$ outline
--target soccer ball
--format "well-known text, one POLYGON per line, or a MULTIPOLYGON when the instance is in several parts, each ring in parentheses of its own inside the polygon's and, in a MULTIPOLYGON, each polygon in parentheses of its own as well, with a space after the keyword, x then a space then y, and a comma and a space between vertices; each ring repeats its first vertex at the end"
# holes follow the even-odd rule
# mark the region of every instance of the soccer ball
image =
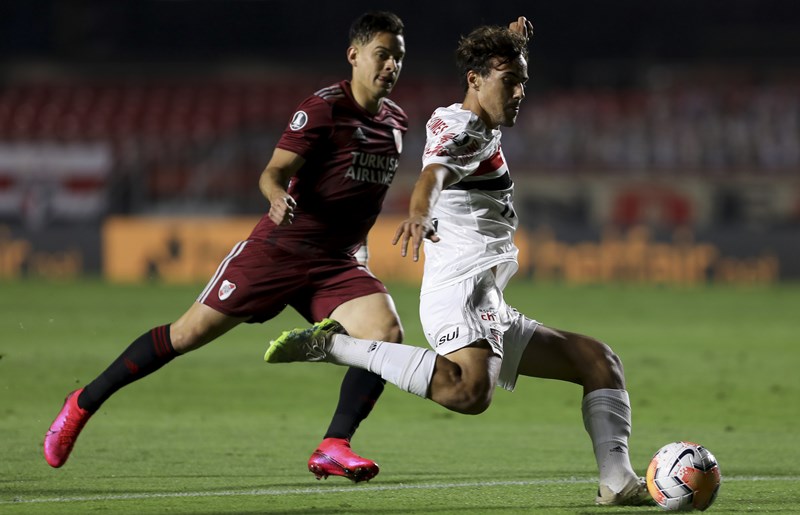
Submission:
POLYGON ((688 441, 681 441, 667 444, 657 451, 649 464, 646 475, 646 483, 649 492, 658 505, 667 510, 705 510, 713 503, 717 496, 721 482, 721 474, 715 457, 704 447, 688 441))

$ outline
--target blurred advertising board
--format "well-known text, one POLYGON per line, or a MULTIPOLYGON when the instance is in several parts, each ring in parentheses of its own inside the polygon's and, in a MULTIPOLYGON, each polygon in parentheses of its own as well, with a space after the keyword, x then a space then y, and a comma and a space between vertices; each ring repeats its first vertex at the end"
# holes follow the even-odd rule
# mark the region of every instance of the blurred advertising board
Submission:
MULTIPOLYGON (((661 284, 698 284, 712 282, 769 284, 781 279, 782 257, 777 249, 743 254, 730 244, 728 249, 712 241, 714 235, 700 239, 688 229, 679 229, 667 235, 657 233, 642 225, 624 229, 609 227, 599 233, 571 233, 543 225, 533 230, 521 229, 517 236, 520 266, 518 277, 576 283, 631 282, 661 284)), ((257 218, 144 218, 110 218, 103 227, 102 247, 103 277, 114 282, 133 282, 147 280, 159 280, 167 282, 203 282, 209 279, 235 242, 246 238, 257 218)), ((401 217, 382 217, 369 235, 370 269, 385 281, 409 281, 419 283, 423 265, 400 256, 398 248, 390 243, 401 217)))

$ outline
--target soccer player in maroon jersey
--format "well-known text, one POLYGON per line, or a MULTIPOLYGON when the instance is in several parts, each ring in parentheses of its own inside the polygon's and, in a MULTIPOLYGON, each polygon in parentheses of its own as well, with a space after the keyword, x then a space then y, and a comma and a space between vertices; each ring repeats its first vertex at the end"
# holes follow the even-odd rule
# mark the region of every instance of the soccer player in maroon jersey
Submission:
MULTIPOLYGON (((394 304, 384 285, 366 269, 365 243, 396 170, 408 119, 403 111, 388 98, 400 74, 405 53, 402 21, 390 12, 369 12, 356 19, 351 28, 347 58, 352 68, 352 77, 316 92, 299 105, 260 178, 259 187, 271 206, 247 239, 236 244, 197 299, 177 321, 147 331, 135 341, 92 382, 69 394, 44 439, 44 456, 53 468, 64 465, 82 428, 103 402, 120 388, 161 368, 175 357, 204 346, 241 323, 261 323, 279 314, 288 304, 312 323, 330 316, 340 321, 350 334, 362 338, 401 342, 402 328, 394 304)), ((377 464, 351 451, 349 440, 385 388, 381 377, 355 368, 348 371, 341 386, 339 404, 323 441, 309 459, 309 469, 319 478, 333 474, 359 481, 372 479, 379 471, 377 464)))

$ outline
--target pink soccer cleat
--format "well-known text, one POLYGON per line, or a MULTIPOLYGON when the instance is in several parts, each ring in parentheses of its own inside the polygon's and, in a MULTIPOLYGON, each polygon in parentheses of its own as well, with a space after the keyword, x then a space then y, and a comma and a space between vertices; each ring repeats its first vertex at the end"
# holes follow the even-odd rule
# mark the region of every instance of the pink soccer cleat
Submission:
POLYGON ((44 456, 49 465, 56 468, 60 467, 66 462, 79 435, 84 426, 91 416, 91 413, 79 407, 77 403, 78 397, 83 390, 82 388, 69 393, 61 410, 45 435, 44 444, 44 456))
POLYGON ((379 472, 379 467, 375 462, 359 456, 352 451, 348 440, 339 438, 325 438, 311 456, 308 463, 309 471, 315 474, 317 480, 326 478, 330 475, 343 476, 355 482, 368 481, 376 476, 379 472))

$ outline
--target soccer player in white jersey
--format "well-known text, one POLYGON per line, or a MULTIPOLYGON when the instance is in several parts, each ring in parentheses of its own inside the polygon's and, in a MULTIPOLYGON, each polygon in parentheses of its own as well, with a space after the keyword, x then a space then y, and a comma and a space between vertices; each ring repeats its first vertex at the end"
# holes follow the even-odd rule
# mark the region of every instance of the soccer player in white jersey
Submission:
POLYGON ((427 124, 427 138, 422 171, 411 196, 409 217, 399 226, 393 242, 400 244, 403 257, 411 246, 412 259, 418 260, 420 246, 425 242, 425 263, 420 302, 421 322, 433 351, 411 346, 349 337, 337 322, 329 319, 308 328, 286 332, 270 344, 264 359, 269 362, 322 361, 363 368, 375 373, 404 390, 429 399, 462 414, 479 414, 488 408, 496 385, 513 391, 518 375, 567 381, 583 386, 582 412, 585 427, 591 438, 599 470, 598 504, 637 505, 651 502, 643 482, 632 469, 628 453, 631 413, 621 361, 606 344, 590 337, 545 326, 505 304, 503 289, 517 269, 517 249, 512 241, 518 220, 512 204, 513 184, 500 146, 501 128, 514 126, 527 82, 527 42, 533 26, 523 17, 505 27, 482 26, 460 40, 456 58, 466 90, 463 103, 437 109, 427 124))

